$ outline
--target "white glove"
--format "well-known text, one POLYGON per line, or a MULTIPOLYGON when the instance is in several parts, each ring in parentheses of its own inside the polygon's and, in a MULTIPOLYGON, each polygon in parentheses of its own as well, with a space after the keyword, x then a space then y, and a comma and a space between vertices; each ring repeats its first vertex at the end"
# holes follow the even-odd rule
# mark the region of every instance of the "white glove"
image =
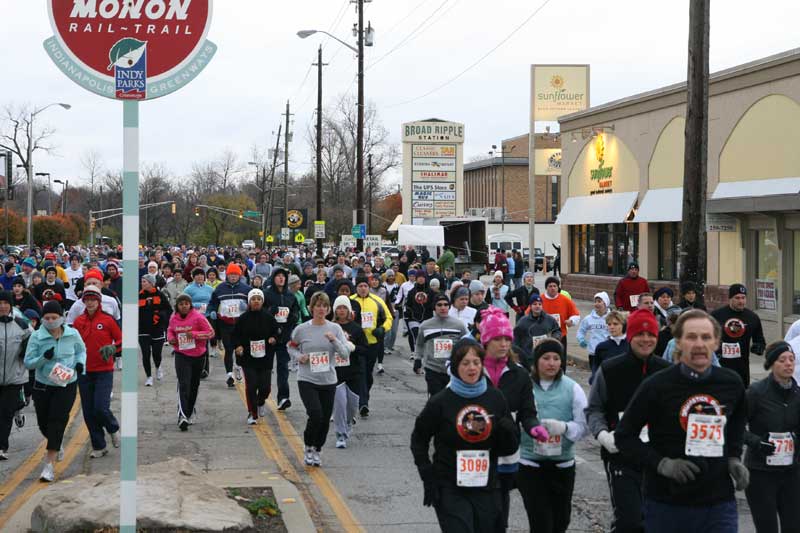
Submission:
POLYGON ((563 435, 567 430, 567 423, 556 419, 541 419, 541 425, 545 427, 549 435, 563 435))
POLYGON ((608 452, 612 453, 618 453, 619 451, 615 444, 614 431, 608 432, 610 431, 603 430, 597 435, 597 440, 608 452))
POLYGON ((348 348, 351 354, 354 350, 355 352, 356 346, 349 340, 345 342, 345 344, 348 348))

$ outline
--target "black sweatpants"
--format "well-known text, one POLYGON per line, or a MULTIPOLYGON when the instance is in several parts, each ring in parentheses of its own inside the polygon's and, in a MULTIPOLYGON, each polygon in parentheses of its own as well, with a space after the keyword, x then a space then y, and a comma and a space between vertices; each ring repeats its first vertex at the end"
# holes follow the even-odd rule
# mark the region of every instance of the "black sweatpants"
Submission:
POLYGON ((610 491, 610 497, 614 515, 613 517, 610 532, 615 533, 635 533, 644 532, 644 501, 642 491, 643 475, 641 471, 626 465, 621 465, 611 461, 604 461, 605 470, 610 491))
POLYGON ((500 517, 501 506, 499 490, 490 490, 470 488, 461 488, 443 484, 440 488, 440 500, 435 509, 440 527, 443 533, 483 533, 495 531, 500 517))
POLYGON ((430 397, 432 396, 445 388, 449 382, 449 377, 447 374, 434 371, 429 369, 425 369, 425 378, 427 386, 427 391, 430 397))
POLYGON ((268 365, 255 367, 247 366, 243 366, 244 377, 245 381, 245 390, 248 412, 254 418, 258 418, 258 408, 264 405, 271 392, 271 375, 274 356, 274 352, 266 355, 268 365))
POLYGON ((567 531, 571 518, 572 498, 575 479, 575 466, 564 468, 558 468, 554 462, 540 461, 540 468, 521 464, 517 476, 517 487, 522 497, 528 518, 529 531, 539 533, 562 533, 567 531))
POLYGON ((178 418, 180 422, 181 417, 188 419, 193 415, 197 399, 199 386, 205 362, 208 354, 206 353, 198 357, 191 357, 175 351, 174 354, 175 370, 177 379, 178 399, 178 418))
POLYGON ((224 364, 226 373, 230 373, 233 371, 234 353, 234 349, 235 345, 233 339, 234 326, 225 324, 220 324, 220 331, 221 339, 225 353, 224 354, 224 364))
POLYGON ((381 341, 374 344, 369 344, 365 354, 365 358, 360 366, 362 373, 362 379, 361 390, 359 391, 359 407, 369 406, 370 392, 373 385, 374 379, 373 371, 379 355, 383 353, 383 342, 381 341))
POLYGON ((800 468, 796 467, 778 471, 750 470, 750 483, 745 492, 757 533, 795 533, 800 532, 800 468), (780 530, 778 526, 780 521, 780 530))
POLYGON ((152 377, 151 356, 156 368, 160 368, 162 361, 162 352, 165 339, 163 334, 155 338, 149 334, 140 334, 138 337, 140 347, 142 354, 143 367, 147 377, 152 377))
POLYGON ((77 393, 77 381, 71 383, 64 387, 46 385, 37 381, 34 385, 33 397, 38 426, 42 434, 47 440, 47 451, 58 451, 61 447, 65 430, 69 419, 69 413, 74 403, 77 393))
POLYGON ((298 381, 299 392, 307 413, 308 419, 304 433, 304 442, 306 446, 312 446, 319 451, 325 443, 330 424, 330 420, 333 409, 336 385, 317 385, 304 381, 298 381))
POLYGON ((0 386, 0 450, 9 450, 9 437, 15 412, 19 409, 21 397, 22 384, 0 386))

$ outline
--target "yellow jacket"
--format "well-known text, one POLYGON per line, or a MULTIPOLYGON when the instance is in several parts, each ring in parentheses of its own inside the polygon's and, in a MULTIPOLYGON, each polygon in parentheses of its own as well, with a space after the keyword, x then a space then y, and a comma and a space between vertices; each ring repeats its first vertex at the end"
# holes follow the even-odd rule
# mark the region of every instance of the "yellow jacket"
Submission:
POLYGON ((373 294, 369 294, 366 298, 359 297, 356 293, 349 298, 359 303, 361 310, 361 325, 370 346, 379 342, 373 333, 376 327, 382 327, 385 334, 392 328, 392 316, 384 301, 379 297, 373 294))

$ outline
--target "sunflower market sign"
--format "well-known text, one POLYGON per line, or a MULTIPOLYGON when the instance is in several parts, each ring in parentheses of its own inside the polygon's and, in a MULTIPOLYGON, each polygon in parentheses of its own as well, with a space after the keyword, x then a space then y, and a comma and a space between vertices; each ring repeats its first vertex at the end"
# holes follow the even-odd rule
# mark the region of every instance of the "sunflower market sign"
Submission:
POLYGON ((596 183, 597 190, 592 190, 590 194, 599 194, 612 192, 613 184, 613 166, 605 166, 605 140, 603 134, 597 134, 594 141, 594 147, 595 157, 598 163, 598 168, 590 170, 590 175, 591 181, 596 183))
POLYGON ((54 36, 44 41, 44 49, 62 72, 85 89, 108 98, 123 100, 145 100, 161 97, 176 91, 198 76, 217 51, 216 45, 206 39, 210 25, 212 12, 212 0, 48 0, 47 5, 54 36))

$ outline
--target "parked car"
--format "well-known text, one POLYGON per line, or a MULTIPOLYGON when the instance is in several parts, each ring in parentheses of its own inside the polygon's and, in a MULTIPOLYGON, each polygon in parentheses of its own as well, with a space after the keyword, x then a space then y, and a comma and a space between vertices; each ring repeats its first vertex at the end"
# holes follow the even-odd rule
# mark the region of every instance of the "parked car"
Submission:
POLYGON ((546 266, 546 259, 544 253, 541 248, 536 247, 534 250, 535 267, 535 271, 546 271, 545 264, 546 266))
POLYGON ((249 239, 248 240, 244 240, 242 243, 242 248, 249 250, 251 249, 255 249, 255 243, 253 240, 249 239))

